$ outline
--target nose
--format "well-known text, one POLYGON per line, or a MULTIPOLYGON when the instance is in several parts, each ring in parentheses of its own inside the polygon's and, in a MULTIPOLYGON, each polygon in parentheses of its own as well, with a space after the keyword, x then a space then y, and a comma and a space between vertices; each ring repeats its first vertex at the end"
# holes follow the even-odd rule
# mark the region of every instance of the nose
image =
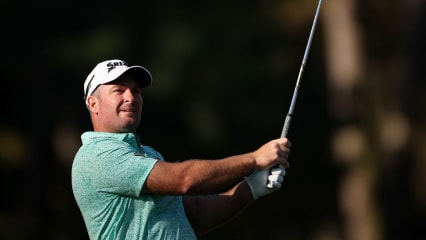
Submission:
POLYGON ((132 89, 127 88, 124 93, 123 95, 124 99, 124 102, 131 102, 133 101, 135 97, 131 90, 132 89))
POLYGON ((137 100, 141 99, 141 95, 133 91, 131 91, 133 90, 129 88, 125 90, 124 96, 124 100, 125 102, 129 102, 132 103, 130 102, 139 101, 137 100))

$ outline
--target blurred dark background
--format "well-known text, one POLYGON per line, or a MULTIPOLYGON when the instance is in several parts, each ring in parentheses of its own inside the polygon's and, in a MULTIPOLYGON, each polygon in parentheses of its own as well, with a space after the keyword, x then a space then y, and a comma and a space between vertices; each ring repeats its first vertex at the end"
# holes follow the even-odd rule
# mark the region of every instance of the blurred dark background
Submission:
MULTIPOLYGON (((70 171, 74 155, 80 145, 80 134, 92 128, 82 99, 84 79, 99 61, 116 58, 147 67, 154 76, 154 84, 144 91, 144 110, 140 132, 143 143, 158 149, 170 162, 192 158, 218 158, 251 151, 273 138, 279 137, 284 119, 288 109, 317 4, 311 0, 218 1, 4 1, 0 1, 1 39, 1 61, 0 180, 0 239, 88 239, 85 227, 71 190, 70 171)), ((319 21, 303 78, 289 136, 293 144, 291 162, 283 188, 278 192, 260 199, 228 224, 206 235, 200 239, 293 239, 334 240, 425 239, 426 235, 426 98, 425 55, 426 3, 420 0, 404 0, 324 0, 319 21)))

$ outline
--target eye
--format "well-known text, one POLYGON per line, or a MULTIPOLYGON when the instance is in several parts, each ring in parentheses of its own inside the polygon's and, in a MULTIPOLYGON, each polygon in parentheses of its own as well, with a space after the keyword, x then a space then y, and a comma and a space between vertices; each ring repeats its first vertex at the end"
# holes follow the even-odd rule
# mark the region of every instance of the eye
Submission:
POLYGON ((111 91, 114 93, 121 93, 124 91, 120 88, 115 88, 111 91))
POLYGON ((142 93, 142 88, 136 88, 132 91, 136 94, 141 95, 142 93))

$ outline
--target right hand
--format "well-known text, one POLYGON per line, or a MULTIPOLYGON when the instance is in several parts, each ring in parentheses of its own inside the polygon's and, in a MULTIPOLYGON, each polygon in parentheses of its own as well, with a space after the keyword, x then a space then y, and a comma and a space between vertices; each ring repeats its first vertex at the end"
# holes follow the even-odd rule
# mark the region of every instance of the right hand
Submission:
POLYGON ((290 141, 286 138, 280 138, 271 141, 265 144, 257 150, 252 153, 256 161, 256 165, 259 169, 263 169, 271 167, 277 165, 281 165, 288 169, 290 163, 287 161, 290 151, 291 145, 290 141))

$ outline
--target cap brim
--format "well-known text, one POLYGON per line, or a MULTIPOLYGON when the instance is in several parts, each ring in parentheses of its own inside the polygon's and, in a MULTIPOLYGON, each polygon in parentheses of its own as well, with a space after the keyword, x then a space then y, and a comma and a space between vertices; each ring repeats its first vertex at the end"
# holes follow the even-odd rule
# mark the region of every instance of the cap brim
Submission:
POLYGON ((120 75, 120 76, 125 73, 127 73, 135 77, 136 81, 138 81, 138 82, 142 88, 147 87, 152 84, 152 76, 147 69, 144 68, 140 66, 131 66, 125 71, 121 74, 120 75))

